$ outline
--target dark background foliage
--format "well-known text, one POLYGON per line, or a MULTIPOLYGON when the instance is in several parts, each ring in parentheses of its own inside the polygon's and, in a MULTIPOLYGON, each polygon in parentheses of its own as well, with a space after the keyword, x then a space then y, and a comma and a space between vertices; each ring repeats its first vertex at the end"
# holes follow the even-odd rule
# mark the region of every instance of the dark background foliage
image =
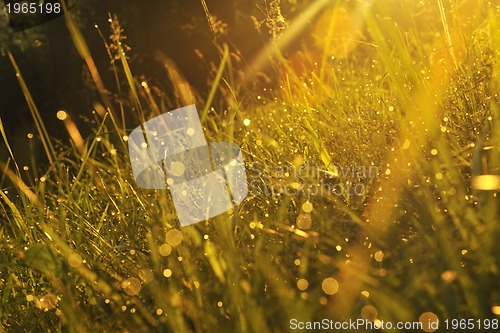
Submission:
MULTIPOLYGON (((110 91, 115 90, 114 76, 106 49, 95 25, 97 25, 106 39, 111 35, 108 17, 115 14, 124 30, 125 42, 131 49, 129 56, 134 72, 151 81, 167 93, 171 91, 164 66, 155 59, 154 55, 159 51, 171 58, 189 82, 203 96, 209 88, 209 74, 211 63, 218 64, 219 55, 200 0, 177 0, 119 1, 82 0, 70 11, 79 24, 105 83, 110 91)), ((0 85, 1 89, 0 116, 13 146, 25 139, 27 133, 34 132, 31 117, 6 51, 12 53, 18 64, 46 124, 54 137, 66 138, 65 129, 54 115, 61 107, 68 111, 84 132, 87 125, 78 118, 89 116, 98 95, 89 81, 90 76, 83 60, 79 57, 67 30, 64 18, 60 17, 42 25, 13 34, 7 27, 5 18, 2 22, 0 34, 0 85)), ((244 61, 249 61, 271 36, 267 33, 260 33, 255 27, 252 15, 260 19, 265 18, 265 4, 247 0, 233 1, 211 1, 207 2, 210 13, 228 25, 227 33, 220 36, 220 43, 227 43, 242 52, 244 61)), ((22 159, 22 148, 20 152, 17 156, 22 159)))

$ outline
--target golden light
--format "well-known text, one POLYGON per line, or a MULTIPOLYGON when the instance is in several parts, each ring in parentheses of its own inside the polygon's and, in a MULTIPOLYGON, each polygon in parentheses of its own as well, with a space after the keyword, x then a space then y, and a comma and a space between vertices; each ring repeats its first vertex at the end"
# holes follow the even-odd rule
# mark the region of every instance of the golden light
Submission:
POLYGON ((297 38, 310 22, 329 5, 330 0, 316 0, 307 7, 287 28, 279 39, 271 41, 268 44, 257 56, 254 61, 250 64, 249 69, 250 69, 246 74, 248 75, 243 75, 243 81, 241 84, 248 82, 253 78, 253 73, 257 73, 269 64, 269 54, 275 54, 276 49, 282 50, 284 49, 297 39, 297 38))
POLYGON ((500 188, 500 176, 494 175, 478 175, 480 176, 475 176, 472 181, 472 185, 473 189, 478 190, 492 190, 490 191, 499 190, 500 188))
POLYGON ((315 40, 314 46, 318 47, 318 52, 321 54, 325 53, 330 56, 334 56, 337 58, 346 58, 354 49, 360 45, 370 45, 366 41, 366 35, 362 32, 365 19, 370 8, 371 1, 365 1, 364 5, 359 5, 354 8, 349 8, 349 6, 335 6, 332 11, 327 11, 316 20, 313 36, 315 40))
POLYGON ((57 306, 60 299, 55 295, 53 294, 48 294, 44 296, 38 299, 39 298, 34 298, 35 305, 40 309, 47 310, 55 309, 57 306))
POLYGON ((496 305, 497 306, 493 306, 491 310, 493 314, 500 316, 500 306, 496 305))
POLYGON ((64 110, 59 110, 61 111, 58 111, 56 115, 59 120, 63 121, 67 119, 68 115, 64 110))
POLYGON ((382 262, 384 257, 384 253, 381 251, 379 251, 374 254, 374 259, 378 262, 382 262))
POLYGON ((166 269, 163 271, 163 275, 168 278, 172 276, 172 270, 168 269, 166 269))
POLYGON ((455 280, 457 276, 457 273, 458 272, 449 270, 444 272, 441 275, 441 279, 446 282, 452 282, 455 280))

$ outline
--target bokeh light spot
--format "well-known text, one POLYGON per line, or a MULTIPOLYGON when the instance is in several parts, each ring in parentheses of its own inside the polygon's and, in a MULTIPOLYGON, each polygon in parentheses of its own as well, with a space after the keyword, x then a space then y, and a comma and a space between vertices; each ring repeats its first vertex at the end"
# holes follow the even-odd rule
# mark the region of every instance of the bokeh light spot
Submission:
POLYGON ((322 290, 328 295, 333 295, 338 292, 339 286, 338 281, 333 278, 326 278, 322 283, 322 290))
POLYGON ((134 296, 139 294, 141 289, 141 283, 138 278, 132 277, 122 282, 121 286, 125 293, 130 296, 134 296))
POLYGON ((171 229, 173 230, 168 231, 166 235, 166 239, 167 243, 174 247, 179 245, 182 241, 182 234, 179 230, 175 229, 171 229))

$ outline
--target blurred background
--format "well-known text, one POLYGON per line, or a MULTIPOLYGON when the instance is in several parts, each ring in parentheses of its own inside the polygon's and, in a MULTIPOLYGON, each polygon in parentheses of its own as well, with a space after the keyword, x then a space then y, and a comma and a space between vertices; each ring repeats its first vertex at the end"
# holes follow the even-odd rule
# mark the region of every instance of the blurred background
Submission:
MULTIPOLYGON (((127 2, 116 0, 80 0, 71 12, 82 30, 106 87, 116 86, 114 74, 103 40, 96 26, 107 41, 111 34, 109 19, 110 15, 116 15, 126 37, 125 44, 131 49, 129 61, 135 72, 151 82, 166 94, 172 91, 165 68, 157 59, 159 55, 170 58, 194 89, 204 96, 209 88, 209 73, 220 60, 203 6, 199 0, 174 0, 170 1, 152 0, 145 1, 133 0, 127 2)), ((4 14, 0 23, 0 85, 1 89, 0 114, 18 160, 26 160, 24 145, 27 133, 31 132, 34 125, 24 97, 7 54, 7 49, 11 52, 18 63, 45 123, 54 137, 66 137, 64 126, 56 117, 56 112, 63 107, 71 114, 84 134, 88 129, 80 117, 88 117, 98 96, 85 63, 78 54, 71 39, 63 16, 43 24, 14 34, 10 31, 4 14)), ((242 62, 249 62, 271 37, 271 33, 259 32, 255 24, 266 16, 266 2, 257 3, 249 0, 227 1, 211 1, 207 2, 220 44, 227 43, 240 52, 242 62)), ((285 1, 282 14, 293 18, 300 9, 295 1, 285 1)), ((6 157, 6 151, 1 151, 1 156, 6 157)), ((301 6, 307 5, 307 0, 301 6)))

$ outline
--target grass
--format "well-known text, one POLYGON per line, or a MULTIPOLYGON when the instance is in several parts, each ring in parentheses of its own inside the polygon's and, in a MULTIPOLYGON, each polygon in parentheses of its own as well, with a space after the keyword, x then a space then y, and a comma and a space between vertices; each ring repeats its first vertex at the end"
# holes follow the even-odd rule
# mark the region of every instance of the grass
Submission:
MULTIPOLYGON (((437 316, 441 321, 454 318, 500 319, 498 184, 499 170, 499 115, 500 7, 477 0, 459 3, 438 0, 403 18, 400 2, 373 3, 363 16, 370 41, 362 43, 344 58, 332 59, 328 45, 321 50, 317 64, 304 62, 305 72, 296 72, 282 53, 279 41, 269 47, 275 72, 265 74, 275 83, 251 88, 234 78, 237 65, 228 46, 220 45, 221 61, 206 99, 193 93, 174 64, 164 61, 179 99, 173 102, 151 93, 147 82, 138 81, 118 43, 114 65, 121 105, 110 100, 81 33, 68 14, 66 20, 78 51, 87 64, 101 96, 93 113, 94 134, 80 142, 78 130, 67 113, 61 114, 73 144, 59 146, 45 130, 35 103, 13 57, 12 61, 51 166, 37 175, 23 172, 13 156, 0 164, 3 171, 0 238, 0 332, 152 332, 218 331, 255 332, 289 331, 289 320, 344 320, 360 318, 390 322, 423 320, 437 316), (245 155, 251 192, 248 198, 232 211, 203 222, 180 229, 168 192, 136 188, 128 161, 126 135, 143 120, 196 101, 209 140, 239 142, 245 155), (338 195, 329 191, 310 193, 316 185, 361 184, 365 190, 359 195, 338 195), (348 167, 372 168, 378 172, 345 173, 348 167), (471 4, 477 15, 463 16, 463 6, 471 4), (290 196, 281 192, 292 188, 299 191, 290 196)), ((342 13, 337 6, 331 10, 334 20, 342 13)))

